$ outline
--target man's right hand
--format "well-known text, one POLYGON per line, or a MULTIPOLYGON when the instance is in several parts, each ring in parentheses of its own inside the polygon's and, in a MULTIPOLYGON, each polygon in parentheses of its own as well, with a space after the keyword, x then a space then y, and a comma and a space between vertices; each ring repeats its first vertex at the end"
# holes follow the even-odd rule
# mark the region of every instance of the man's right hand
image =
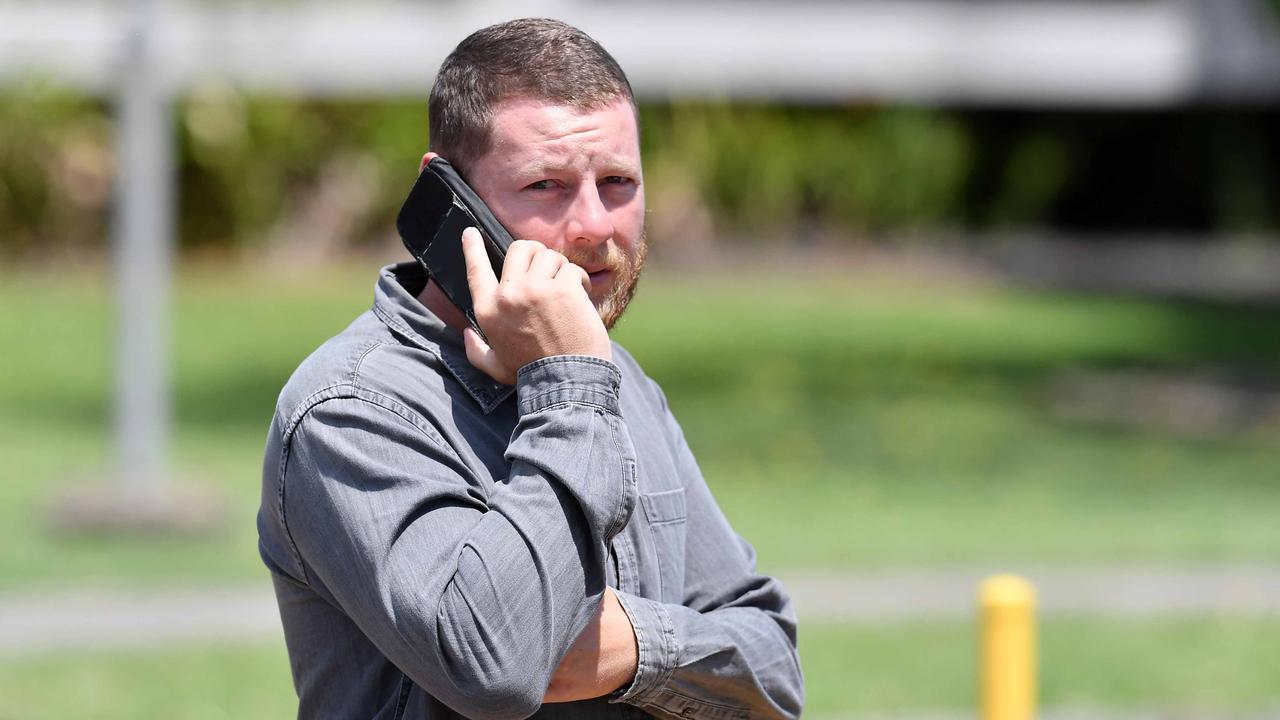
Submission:
POLYGON ((585 355, 611 359, 611 346, 607 332, 588 294, 590 279, 586 272, 560 254, 535 241, 518 240, 509 247, 504 261, 501 280, 495 276, 478 230, 468 227, 461 238, 476 321, 484 331, 487 341, 469 327, 463 331, 468 360, 475 366, 501 383, 514 385, 517 371, 526 364, 545 357, 560 355, 585 355))

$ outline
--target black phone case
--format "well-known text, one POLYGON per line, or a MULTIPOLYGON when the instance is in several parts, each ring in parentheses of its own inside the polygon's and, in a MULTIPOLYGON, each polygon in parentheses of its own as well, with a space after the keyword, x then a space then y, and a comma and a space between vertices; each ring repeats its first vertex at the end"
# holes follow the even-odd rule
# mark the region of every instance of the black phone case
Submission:
POLYGON ((447 296, 464 314, 475 329, 481 331, 475 318, 461 242, 462 231, 467 227, 476 227, 484 240, 486 250, 496 275, 500 276, 504 256, 513 239, 479 197, 466 183, 448 161, 438 157, 431 160, 419 175, 397 217, 396 227, 406 248, 422 265, 447 296))

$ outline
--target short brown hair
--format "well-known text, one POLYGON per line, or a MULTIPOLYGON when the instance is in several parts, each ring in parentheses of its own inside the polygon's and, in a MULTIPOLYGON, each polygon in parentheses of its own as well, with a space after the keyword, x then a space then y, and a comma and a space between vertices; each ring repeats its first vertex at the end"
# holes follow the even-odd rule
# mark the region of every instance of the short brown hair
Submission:
POLYGON ((617 62, 601 45, 581 30, 554 19, 524 18, 486 27, 465 38, 443 62, 429 97, 429 147, 447 159, 461 171, 490 150, 493 110, 496 105, 511 98, 529 98, 591 110, 623 97, 636 107, 630 84, 617 62))

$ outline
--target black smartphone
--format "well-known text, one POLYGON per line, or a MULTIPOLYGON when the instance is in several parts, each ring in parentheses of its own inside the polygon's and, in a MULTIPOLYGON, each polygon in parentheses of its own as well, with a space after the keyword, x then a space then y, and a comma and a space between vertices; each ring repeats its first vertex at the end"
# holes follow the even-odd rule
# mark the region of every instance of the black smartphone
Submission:
POLYGON ((461 240, 463 229, 476 226, 483 238, 486 250, 496 275, 500 277, 503 260, 513 238, 447 160, 438 157, 431 160, 419 175, 397 217, 396 227, 406 248, 422 265, 447 296, 464 314, 473 327, 479 332, 467 279, 461 240))

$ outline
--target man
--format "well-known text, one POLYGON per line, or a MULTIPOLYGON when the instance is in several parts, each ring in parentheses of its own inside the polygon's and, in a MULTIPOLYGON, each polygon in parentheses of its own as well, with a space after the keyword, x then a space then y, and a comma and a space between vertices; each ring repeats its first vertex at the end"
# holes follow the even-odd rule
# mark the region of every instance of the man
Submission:
POLYGON ((644 199, 635 102, 623 72, 603 48, 575 28, 549 20, 521 20, 486 28, 465 39, 443 64, 429 100, 431 153, 450 159, 516 239, 496 277, 473 229, 464 234, 464 250, 481 338, 415 262, 383 268, 372 309, 304 361, 280 395, 266 449, 259 528, 261 554, 272 572, 303 717, 706 717, 796 717, 804 701, 791 603, 777 580, 754 574, 754 552, 732 530, 716 505, 659 389, 606 333, 630 300, 644 260, 644 199))

